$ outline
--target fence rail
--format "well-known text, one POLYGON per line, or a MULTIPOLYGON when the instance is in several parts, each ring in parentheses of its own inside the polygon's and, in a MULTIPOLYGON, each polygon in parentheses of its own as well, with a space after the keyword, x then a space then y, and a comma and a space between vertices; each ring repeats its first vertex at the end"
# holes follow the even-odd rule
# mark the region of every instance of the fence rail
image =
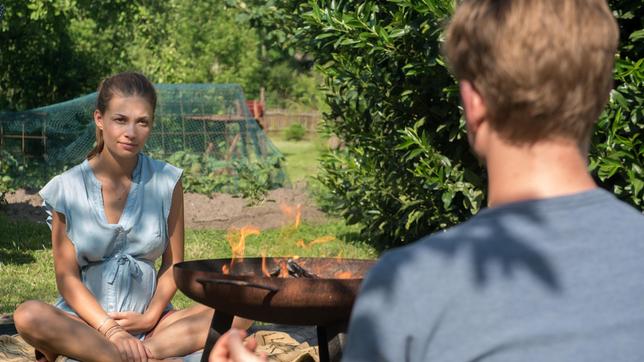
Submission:
POLYGON ((273 109, 271 110, 266 110, 263 117, 262 124, 264 127, 265 131, 280 131, 288 127, 292 124, 297 123, 301 124, 308 132, 314 132, 321 117, 319 112, 315 111, 307 112, 296 112, 280 109, 273 109))

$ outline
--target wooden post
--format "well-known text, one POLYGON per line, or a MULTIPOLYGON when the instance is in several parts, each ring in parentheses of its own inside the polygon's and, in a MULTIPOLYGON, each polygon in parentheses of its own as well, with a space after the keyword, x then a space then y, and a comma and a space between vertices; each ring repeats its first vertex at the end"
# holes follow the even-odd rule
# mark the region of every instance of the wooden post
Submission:
POLYGON ((161 137, 163 154, 166 155, 168 154, 166 149, 165 146, 165 134, 164 127, 164 123, 160 118, 161 130, 161 137))
POLYGON ((43 141, 43 146, 44 150, 43 151, 43 155, 45 160, 48 160, 47 145, 47 136, 46 132, 47 124, 47 120, 45 119, 43 123, 43 129, 42 133, 43 141))
POLYGON ((185 150, 186 146, 185 124, 184 112, 183 105, 183 100, 181 92, 179 91, 180 108, 180 112, 181 114, 179 118, 180 123, 181 121, 182 129, 182 134, 183 150, 185 150))
MULTIPOLYGON (((208 149, 208 134, 207 129, 206 122, 208 122, 206 118, 204 118, 203 120, 202 118, 203 131, 203 135, 204 147, 203 151, 204 155, 207 151, 208 149)), ((203 105, 203 101, 201 104, 201 114, 204 115, 206 114, 203 105)))
POLYGON ((204 136, 203 135, 204 143, 204 154, 208 149, 208 135, 206 123, 208 121, 204 119, 205 120, 202 120, 204 136))

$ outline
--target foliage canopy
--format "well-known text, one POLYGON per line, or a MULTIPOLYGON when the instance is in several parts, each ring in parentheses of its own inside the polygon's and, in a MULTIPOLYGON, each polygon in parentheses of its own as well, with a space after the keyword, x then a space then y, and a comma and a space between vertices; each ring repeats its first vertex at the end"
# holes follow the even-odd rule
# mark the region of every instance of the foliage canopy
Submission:
POLYGON ((80 0, 4 0, 5 14, 0 20, 0 95, 0 110, 9 111, 23 110, 60 102, 94 91, 101 79, 111 74, 127 70, 138 70, 145 74, 155 83, 239 83, 251 98, 258 98, 260 86, 268 89, 268 105, 283 107, 297 104, 308 107, 318 106, 315 95, 318 79, 310 70, 310 66, 299 66, 295 54, 282 51, 279 43, 274 43, 274 37, 265 37, 259 22, 255 20, 271 8, 241 5, 233 0, 207 0, 195 2, 187 0, 150 1, 138 2, 115 0, 98 1, 80 0))

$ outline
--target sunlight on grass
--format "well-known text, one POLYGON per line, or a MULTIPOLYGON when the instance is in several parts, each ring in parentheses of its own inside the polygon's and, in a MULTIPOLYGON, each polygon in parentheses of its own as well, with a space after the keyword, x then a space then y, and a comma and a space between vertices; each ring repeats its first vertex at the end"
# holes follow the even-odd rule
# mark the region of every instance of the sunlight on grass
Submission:
POLYGON ((274 145, 283 153, 286 159, 285 169, 292 183, 299 181, 305 180, 310 176, 315 176, 318 172, 319 158, 325 146, 324 141, 318 137, 315 133, 307 135, 305 139, 301 141, 288 141, 283 138, 281 134, 277 133, 270 133, 269 136, 274 145))
MULTIPOLYGON (((37 299, 50 303, 54 302, 57 295, 53 265, 49 228, 45 225, 26 222, 9 222, 4 215, 0 215, 0 313, 11 313, 19 303, 29 299, 37 299)), ((374 248, 360 241, 355 227, 345 225, 342 221, 332 221, 322 225, 302 225, 298 228, 288 227, 263 231, 259 235, 247 237, 246 256, 260 256, 263 250, 269 256, 293 256, 361 258, 370 259, 378 258, 374 248), (299 241, 305 245, 309 245, 311 241, 326 236, 333 236, 333 240, 303 248, 297 245, 299 241)), ((231 252, 226 237, 226 231, 218 230, 194 230, 190 229, 186 231, 185 250, 185 260, 224 258, 230 258, 231 252)), ((172 303, 179 308, 184 308, 194 303, 178 291, 172 303)))
POLYGON ((50 233, 47 225, 22 222, 18 223, 9 222, 4 215, 0 215, 0 313, 10 312, 21 302, 28 299, 40 299, 47 302, 53 302, 55 298, 55 283, 51 250, 50 233))

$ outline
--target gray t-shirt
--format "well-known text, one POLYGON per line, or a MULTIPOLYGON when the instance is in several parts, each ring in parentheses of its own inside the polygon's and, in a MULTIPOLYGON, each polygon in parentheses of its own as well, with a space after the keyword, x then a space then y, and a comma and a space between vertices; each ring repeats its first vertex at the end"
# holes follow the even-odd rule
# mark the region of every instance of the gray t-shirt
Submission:
POLYGON ((595 189, 583 193, 547 199, 519 202, 484 210, 465 223, 422 239, 412 245, 387 252, 365 280, 353 311, 343 361, 437 361, 441 362, 482 361, 644 361, 644 216, 606 191, 595 189))

